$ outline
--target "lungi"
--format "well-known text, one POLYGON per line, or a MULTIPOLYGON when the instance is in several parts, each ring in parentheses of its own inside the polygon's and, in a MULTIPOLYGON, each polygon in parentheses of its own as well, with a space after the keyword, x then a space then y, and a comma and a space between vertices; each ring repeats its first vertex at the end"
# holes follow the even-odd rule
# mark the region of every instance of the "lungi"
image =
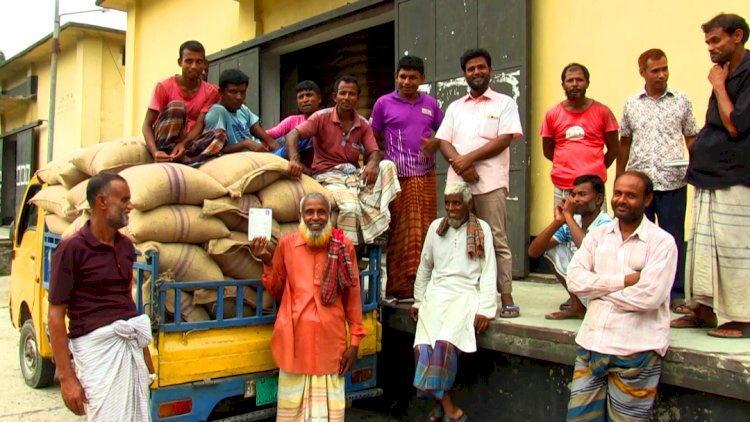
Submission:
POLYGON ((327 375, 310 375, 294 374, 279 370, 277 405, 277 422, 325 422, 344 421, 346 401, 345 396, 345 378, 337 374, 327 375))
POLYGON ((430 224, 437 218, 436 177, 434 169, 429 174, 422 176, 399 178, 402 193, 390 204, 391 221, 387 247, 388 258, 387 263, 388 282, 386 286, 386 296, 402 299, 413 297, 413 289, 423 244, 430 224))
MULTIPOLYGON (((156 146, 159 151, 171 153, 177 141, 187 128, 187 113, 185 105, 182 101, 175 100, 170 102, 159 114, 153 126, 156 146)), ((227 142, 227 137, 225 129, 214 129, 205 132, 187 146, 182 160, 182 164, 197 164, 207 160, 219 154, 227 142)))
POLYGON ((578 346, 571 391, 571 395, 568 407, 567 421, 647 421, 655 399, 661 371, 661 357, 654 351, 643 352, 623 357, 588 351, 578 346))
POLYGON ((97 329, 83 336, 70 340, 70 349, 74 359, 78 378, 89 402, 84 405, 88 421, 150 421, 149 400, 149 373, 142 350, 151 342, 151 325, 149 317, 143 314, 127 320, 118 320, 109 325, 97 329))
POLYGON ((334 198, 339 210, 337 225, 356 246, 360 243, 359 229, 364 243, 370 244, 379 236, 388 230, 391 219, 389 205, 401 191, 395 164, 390 161, 384 160, 380 162, 377 180, 372 186, 363 186, 360 178, 361 170, 349 163, 337 165, 330 170, 315 176, 315 180, 328 189, 334 198))
POLYGON ((750 187, 734 186, 730 188, 713 190, 696 189, 693 206, 693 226, 689 237, 686 255, 686 265, 685 290, 688 303, 705 305, 713 308, 720 318, 738 322, 750 322, 750 233, 750 187))
POLYGON ((446 392, 452 389, 457 371, 457 363, 460 350, 450 343, 442 340, 437 340, 434 348, 426 344, 420 344, 414 347, 416 366, 415 374, 413 384, 417 389, 417 394, 419 398, 432 398, 441 400, 446 392))

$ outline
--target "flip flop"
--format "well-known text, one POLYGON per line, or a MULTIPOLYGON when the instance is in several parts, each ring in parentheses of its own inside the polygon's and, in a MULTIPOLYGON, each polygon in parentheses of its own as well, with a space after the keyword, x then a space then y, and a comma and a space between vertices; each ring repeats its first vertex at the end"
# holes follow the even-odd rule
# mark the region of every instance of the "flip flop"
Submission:
POLYGON ((573 313, 566 309, 562 311, 550 313, 545 315, 545 319, 552 320, 557 320, 578 319, 583 319, 586 313, 578 315, 580 314, 573 313))
POLYGON ((503 304, 499 313, 497 314, 501 318, 516 318, 520 316, 520 307, 510 304, 503 304), (510 312, 510 314, 506 314, 503 312, 510 312))
POLYGON ((569 298, 567 300, 559 305, 559 309, 560 311, 564 311, 572 306, 572 300, 573 299, 569 298))
POLYGON ((716 324, 701 318, 699 318, 694 315, 686 315, 679 318, 675 319, 670 322, 670 328, 715 328, 716 324))
POLYGON ((750 338, 750 326, 747 325, 730 322, 721 325, 714 329, 710 330, 707 334, 712 337, 733 339, 738 338, 750 338), (739 335, 728 335, 719 331, 721 330, 727 330, 739 332, 739 335))
POLYGON ((431 422, 438 422, 442 420, 444 416, 443 408, 440 404, 436 404, 438 405, 432 409, 428 415, 428 421, 431 422))
POLYGON ((451 418, 450 416, 446 415, 443 416, 443 422, 468 422, 468 417, 465 412, 458 418, 451 418))

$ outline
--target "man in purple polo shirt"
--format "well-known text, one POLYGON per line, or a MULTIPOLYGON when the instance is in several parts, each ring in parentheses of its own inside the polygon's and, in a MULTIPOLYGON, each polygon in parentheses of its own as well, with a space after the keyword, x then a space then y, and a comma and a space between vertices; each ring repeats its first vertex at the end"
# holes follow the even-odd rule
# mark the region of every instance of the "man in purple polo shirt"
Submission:
POLYGON ((400 298, 412 298, 415 278, 419 264, 422 245, 430 225, 437 217, 435 159, 435 153, 439 147, 439 142, 429 139, 442 123, 443 114, 434 98, 417 90, 425 80, 423 59, 413 56, 404 56, 399 60, 398 69, 395 75, 397 90, 378 99, 374 105, 371 117, 371 126, 377 139, 383 141, 385 146, 385 159, 395 163, 402 192, 390 205, 391 221, 387 247, 388 258, 387 263, 388 281, 385 295, 400 298))

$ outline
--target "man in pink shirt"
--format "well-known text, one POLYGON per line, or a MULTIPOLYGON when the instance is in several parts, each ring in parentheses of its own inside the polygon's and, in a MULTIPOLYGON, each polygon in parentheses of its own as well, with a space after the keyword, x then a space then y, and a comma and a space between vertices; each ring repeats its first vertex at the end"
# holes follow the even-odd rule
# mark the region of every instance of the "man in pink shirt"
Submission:
POLYGON ((587 234, 568 267, 568 289, 572 293, 589 300, 588 310, 576 338, 578 346, 567 417, 567 421, 618 420, 647 421, 655 398, 661 370, 661 359, 667 353, 670 321, 670 294, 677 263, 677 248, 673 237, 644 216, 645 210, 653 199, 653 183, 646 174, 636 171, 629 171, 619 175, 615 181, 611 204, 617 221, 594 228, 587 234))
POLYGON ((176 75, 159 82, 156 87, 145 117, 142 129, 147 148, 156 162, 179 162, 187 164, 199 163, 219 153, 227 141, 226 132, 220 128, 203 132, 205 116, 212 105, 219 101, 220 97, 215 86, 203 80, 202 76, 207 66, 204 46, 197 41, 187 41, 180 46, 178 62, 182 70, 181 75, 176 75))
MULTIPOLYGON (((300 114, 291 115, 282 120, 280 123, 265 131, 268 135, 278 140, 281 145, 274 153, 284 158, 289 158, 285 142, 285 136, 319 109, 322 99, 319 86, 313 81, 309 80, 305 80, 296 85, 296 100, 300 114)), ((302 163, 309 169, 312 163, 313 155, 313 138, 299 139, 298 148, 302 163)))
POLYGON ((510 143, 522 137, 522 129, 516 103, 512 98, 494 91, 489 87, 492 72, 490 55, 485 49, 472 49, 465 52, 459 61, 470 90, 469 94, 451 103, 435 136, 440 142, 440 151, 451 165, 447 175, 447 184, 462 180, 470 184, 476 215, 490 225, 495 249, 497 270, 497 287, 501 295, 502 307, 498 315, 503 318, 519 317, 520 309, 513 303, 512 290, 512 257, 507 238, 506 223, 506 199, 509 189, 510 143))
MULTIPOLYGON (((598 175, 606 184, 607 178, 607 168, 616 160, 618 153, 618 126, 615 116, 608 107, 586 96, 590 75, 588 70, 583 64, 572 63, 565 66, 561 75, 562 85, 567 98, 547 112, 540 131, 543 139, 544 156, 553 162, 551 176, 554 187, 554 206, 571 194, 574 179, 580 175, 587 174, 598 175), (606 154, 603 152, 606 145, 606 154)), ((606 210, 606 199, 602 204, 602 210, 606 210)))

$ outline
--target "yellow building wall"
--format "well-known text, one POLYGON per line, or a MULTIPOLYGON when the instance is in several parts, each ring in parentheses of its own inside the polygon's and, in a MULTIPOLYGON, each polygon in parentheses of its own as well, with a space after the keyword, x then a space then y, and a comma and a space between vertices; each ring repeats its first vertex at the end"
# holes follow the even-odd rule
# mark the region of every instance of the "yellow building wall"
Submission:
POLYGON ((312 1, 308 0, 255 0, 261 2, 261 16, 263 33, 267 33, 324 13, 352 2, 351 0, 316 0, 312 1))
POLYGON ((125 69, 123 65, 122 51, 123 43, 107 40, 102 43, 101 61, 99 67, 101 75, 100 82, 100 87, 92 90, 91 96, 99 96, 99 129, 98 138, 103 141, 117 138, 123 135, 123 111, 125 107, 124 99, 125 87, 125 69))
MULTIPOLYGON (((627 2, 612 0, 531 0, 531 126, 525 129, 531 146, 530 233, 535 236, 551 221, 553 204, 552 197, 553 186, 550 180, 551 163, 543 157, 542 144, 539 130, 546 111, 565 98, 560 81, 560 73, 565 65, 571 62, 579 62, 587 66, 592 76, 587 95, 607 105, 620 121, 624 99, 642 89, 643 81, 638 72, 637 57, 648 48, 661 48, 667 54, 670 73, 669 85, 686 93, 692 101, 696 118, 701 127, 704 123, 707 104, 711 90, 707 78, 711 64, 700 25, 721 12, 736 13, 750 20, 750 2, 746 0, 725 0, 718 2, 699 0, 631 0, 627 2)), ((614 163, 609 170, 606 195, 611 198, 615 169, 614 163)))

